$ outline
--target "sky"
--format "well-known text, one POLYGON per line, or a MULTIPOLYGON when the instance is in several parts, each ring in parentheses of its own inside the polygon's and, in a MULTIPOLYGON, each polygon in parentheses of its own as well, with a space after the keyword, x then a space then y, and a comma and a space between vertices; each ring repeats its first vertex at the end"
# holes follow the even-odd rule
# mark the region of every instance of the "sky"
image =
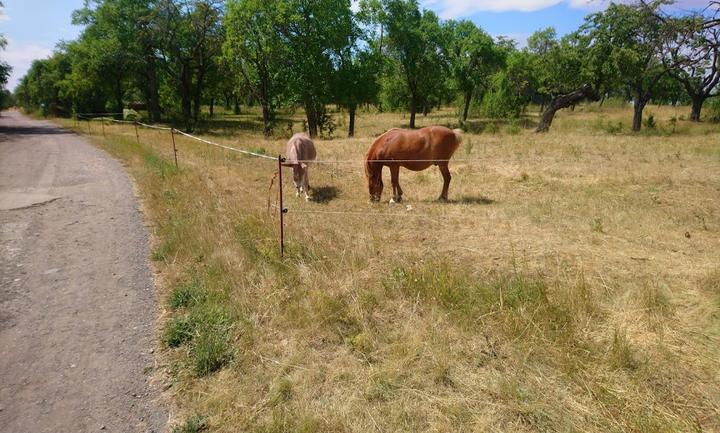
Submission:
MULTIPOLYGON (((527 37, 537 30, 552 26, 560 36, 577 29, 586 15, 607 6, 609 0, 420 0, 422 7, 437 12, 442 19, 470 19, 493 36, 505 36, 513 39, 521 46, 525 45, 527 37)), ((82 29, 71 24, 71 13, 83 6, 83 0, 4 0, 5 7, 0 16, 0 31, 8 40, 7 50, 0 52, 0 58, 12 65, 13 71, 7 87, 13 90, 20 79, 28 70, 33 60, 50 56, 57 43, 63 40, 69 41, 77 37, 82 29)), ((707 0, 677 0, 676 8, 697 8, 707 4, 707 0)))

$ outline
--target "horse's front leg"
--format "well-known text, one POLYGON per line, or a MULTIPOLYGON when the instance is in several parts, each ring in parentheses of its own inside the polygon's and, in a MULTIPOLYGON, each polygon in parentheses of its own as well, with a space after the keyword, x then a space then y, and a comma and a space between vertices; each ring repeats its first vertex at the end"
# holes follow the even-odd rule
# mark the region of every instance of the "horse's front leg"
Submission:
POLYGON ((446 162, 438 165, 438 166, 443 177, 443 188, 441 194, 439 198, 440 201, 447 201, 448 197, 449 185, 452 177, 449 170, 448 163, 446 162))
POLYGON ((399 184, 399 171, 400 167, 396 164, 390 166, 391 180, 393 192, 393 197, 390 202, 393 203, 398 203, 402 201, 402 191, 399 184))
POLYGON ((304 169, 303 180, 303 186, 305 195, 305 199, 306 201, 310 201, 309 191, 310 187, 309 184, 309 180, 308 169, 306 168, 304 169))

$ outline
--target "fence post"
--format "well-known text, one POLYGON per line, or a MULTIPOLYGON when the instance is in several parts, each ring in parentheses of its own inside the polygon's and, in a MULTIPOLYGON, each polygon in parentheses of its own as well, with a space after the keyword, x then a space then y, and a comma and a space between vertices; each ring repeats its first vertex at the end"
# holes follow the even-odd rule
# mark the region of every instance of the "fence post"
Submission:
POLYGON ((171 133, 172 141, 173 146, 174 156, 176 168, 177 169, 179 168, 178 164, 177 153, 176 143, 175 139, 174 128, 172 128, 170 129, 171 133))
POLYGON ((134 124, 136 135, 136 139, 138 144, 140 144, 139 136, 138 127, 137 121, 135 121, 134 124))
POLYGON ((87 121, 88 129, 88 134, 91 135, 91 129, 90 120, 87 121))
POLYGON ((279 197, 279 217, 280 239, 280 254, 281 258, 284 257, 284 214, 287 213, 287 209, 284 208, 283 201, 283 193, 282 170, 282 164, 285 160, 282 155, 278 155, 278 163, 279 197))
POLYGON ((105 125, 105 120, 103 119, 101 119, 101 121, 103 137, 106 137, 104 125, 105 125))

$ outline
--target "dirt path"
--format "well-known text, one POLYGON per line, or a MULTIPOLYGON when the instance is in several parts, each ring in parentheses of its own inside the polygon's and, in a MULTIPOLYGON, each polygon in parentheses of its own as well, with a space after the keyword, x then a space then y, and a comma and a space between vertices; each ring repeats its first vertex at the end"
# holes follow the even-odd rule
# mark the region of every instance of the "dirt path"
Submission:
POLYGON ((130 183, 120 164, 79 137, 45 122, 30 120, 16 113, 6 112, 0 118, 0 432, 15 433, 66 432, 159 432, 165 429, 167 413, 156 401, 159 393, 150 385, 147 372, 154 365, 151 351, 155 311, 155 296, 151 273, 147 264, 148 239, 130 183))

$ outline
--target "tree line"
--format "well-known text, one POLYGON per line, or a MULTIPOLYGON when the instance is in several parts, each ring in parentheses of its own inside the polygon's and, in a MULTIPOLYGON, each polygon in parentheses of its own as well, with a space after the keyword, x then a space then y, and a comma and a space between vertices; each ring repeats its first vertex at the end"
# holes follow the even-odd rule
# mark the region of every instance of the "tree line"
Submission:
POLYGON ((610 4, 605 10, 588 15, 577 30, 560 38, 553 28, 540 29, 528 39, 527 47, 519 48, 510 38, 494 38, 469 20, 441 20, 433 11, 421 9, 417 0, 361 0, 354 11, 350 0, 87 0, 83 8, 73 13, 73 23, 84 27, 77 40, 60 43, 51 58, 35 61, 14 92, 17 103, 30 111, 43 107, 57 114, 119 112, 131 105, 146 109, 150 121, 178 121, 190 129, 203 119, 203 107, 210 106, 210 117, 218 104, 238 112, 243 104, 261 107, 264 134, 271 135, 280 109, 301 108, 305 114, 307 131, 314 137, 333 125, 327 107, 338 106, 349 116, 348 135, 353 136, 357 108, 372 104, 383 110, 408 110, 410 128, 415 127, 416 116, 448 104, 457 104, 460 123, 466 122, 472 110, 492 118, 518 118, 532 102, 542 107, 537 132, 549 130, 556 112, 585 100, 601 101, 613 95, 634 102, 633 130, 641 129, 643 109, 650 102, 691 103, 691 120, 699 121, 704 101, 717 95, 720 78, 720 2, 713 0, 700 12, 671 13, 665 0, 627 4, 610 4))

